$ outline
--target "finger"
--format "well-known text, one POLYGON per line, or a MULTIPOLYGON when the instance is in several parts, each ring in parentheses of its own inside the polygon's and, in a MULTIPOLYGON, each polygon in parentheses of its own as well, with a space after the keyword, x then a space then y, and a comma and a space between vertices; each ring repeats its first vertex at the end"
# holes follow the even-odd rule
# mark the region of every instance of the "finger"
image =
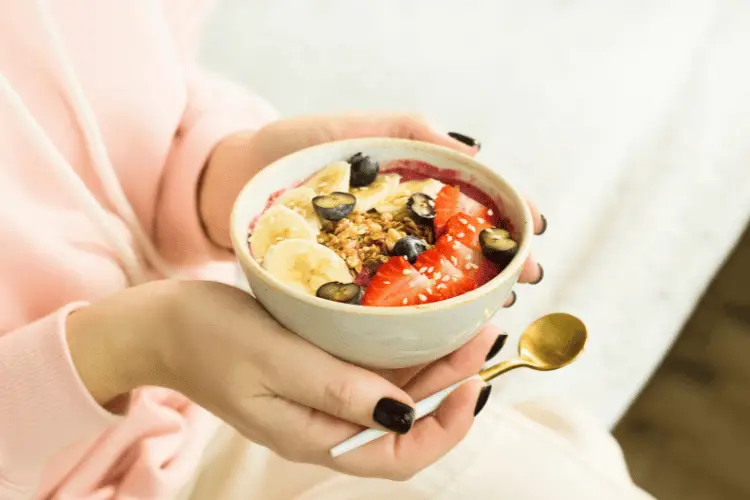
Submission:
POLYGON ((264 385, 273 393, 305 406, 319 410, 338 418, 369 427, 380 427, 398 433, 408 432, 413 422, 414 403, 407 393, 385 379, 372 372, 344 362, 317 348, 300 338, 284 330, 288 335, 279 336, 274 344, 275 354, 264 357, 263 364, 264 385))
POLYGON ((234 410, 234 418, 218 415, 249 440, 266 447, 288 460, 329 466, 331 462, 329 449, 362 430, 361 426, 336 418, 326 413, 277 397, 263 397, 234 410))
POLYGON ((534 233, 537 235, 541 235, 546 231, 547 227, 547 221, 546 216, 542 215, 535 203, 531 200, 527 198, 526 201, 530 209, 534 226, 534 233))
POLYGON ((519 282, 522 283, 537 284, 541 282, 544 276, 543 268, 542 268, 531 254, 523 264, 521 272, 519 276, 519 282))
POLYGON ((517 300, 517 295, 515 291, 511 291, 504 304, 503 307, 506 308, 512 307, 516 302, 517 300))
POLYGON ((474 420, 474 413, 483 383, 477 380, 471 380, 454 391, 434 414, 419 420, 408 435, 400 436, 390 435, 370 443, 359 449, 334 459, 335 468, 344 472, 356 475, 404 480, 408 479, 421 470, 435 462, 457 445, 467 434, 474 420))
POLYGON ((477 373, 482 367, 494 344, 503 333, 497 326, 487 323, 471 341, 456 351, 432 364, 419 373, 415 378, 405 389, 412 397, 414 401, 418 401, 457 382, 477 373))
POLYGON ((390 133, 391 136, 427 142, 450 148, 471 156, 475 156, 481 146, 478 141, 467 135, 454 132, 445 132, 440 130, 432 125, 426 120, 418 116, 412 115, 403 115, 394 118, 390 133))

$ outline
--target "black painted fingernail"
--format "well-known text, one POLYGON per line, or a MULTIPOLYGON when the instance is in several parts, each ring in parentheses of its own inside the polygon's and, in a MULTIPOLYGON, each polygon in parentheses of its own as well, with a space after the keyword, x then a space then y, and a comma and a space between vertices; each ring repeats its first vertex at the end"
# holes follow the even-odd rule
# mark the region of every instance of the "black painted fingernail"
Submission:
POLYGON ((486 357, 486 361, 490 360, 498 354, 505 344, 509 335, 504 334, 500 334, 497 338, 488 352, 486 357))
POLYGON ((458 141, 471 147, 476 147, 479 151, 481 148, 481 142, 473 138, 463 134, 455 132, 449 132, 448 135, 458 141))
POLYGON ((535 235, 541 235, 545 233, 547 229, 548 225, 548 222, 545 216, 544 215, 540 215, 540 217, 542 221, 542 226, 541 230, 535 235))
POLYGON ((517 295, 515 291, 512 291, 511 293, 512 301, 507 305, 504 307, 509 308, 511 307, 516 303, 517 299, 517 295))
POLYGON ((543 280, 544 276, 544 271, 543 267, 539 264, 537 262, 537 265, 539 269, 539 277, 536 281, 532 282, 530 282, 531 285, 535 285, 539 283, 543 280))
POLYGON ((383 398, 377 404, 373 413, 373 419, 382 426, 390 430, 400 434, 405 434, 410 430, 413 424, 415 414, 415 410, 410 406, 390 398, 383 398))
POLYGON ((474 412, 474 416, 477 416, 481 410, 485 407, 490 395, 492 387, 491 385, 485 385, 480 392, 478 397, 474 412))

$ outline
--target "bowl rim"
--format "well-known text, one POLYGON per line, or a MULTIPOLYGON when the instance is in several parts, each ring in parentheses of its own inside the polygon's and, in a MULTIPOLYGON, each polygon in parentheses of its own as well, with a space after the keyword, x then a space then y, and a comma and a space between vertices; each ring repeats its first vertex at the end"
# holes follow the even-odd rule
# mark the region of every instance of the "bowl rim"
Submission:
POLYGON ((533 223, 530 209, 524 198, 515 187, 502 176, 484 164, 470 156, 444 146, 409 139, 391 138, 356 138, 329 142, 302 149, 271 162, 262 170, 271 169, 282 161, 292 163, 314 151, 352 145, 352 149, 359 147, 375 146, 396 149, 403 149, 405 153, 418 149, 427 150, 485 173, 504 184, 512 198, 522 207, 521 232, 521 244, 517 253, 508 266, 491 280, 476 289, 453 298, 432 303, 403 306, 363 306, 339 303, 322 299, 305 293, 288 286, 269 275, 252 256, 249 249, 247 227, 240 227, 241 221, 239 210, 245 197, 252 195, 253 184, 257 176, 250 179, 241 190, 233 205, 230 221, 230 233, 236 258, 247 262, 249 270, 267 285, 310 305, 343 313, 354 313, 367 316, 395 316, 423 314, 442 309, 448 309, 472 301, 497 289, 520 269, 530 253, 530 245, 533 234, 533 223))

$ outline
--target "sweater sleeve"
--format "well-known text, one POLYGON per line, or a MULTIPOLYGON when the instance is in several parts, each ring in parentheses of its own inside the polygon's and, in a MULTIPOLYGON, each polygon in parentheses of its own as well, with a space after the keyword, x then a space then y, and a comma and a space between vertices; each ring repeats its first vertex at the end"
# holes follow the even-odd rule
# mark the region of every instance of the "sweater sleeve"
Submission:
POLYGON ((121 419, 102 408, 89 394, 79 377, 70 355, 66 339, 65 324, 69 313, 87 304, 72 303, 51 314, 21 328, 6 333, 0 337, 0 500, 29 498, 39 481, 43 467, 55 453, 77 440, 96 437, 121 419))
POLYGON ((231 253, 216 246, 207 238, 201 225, 197 198, 200 179, 203 169, 213 150, 222 139, 235 133, 257 130, 277 117, 276 111, 265 101, 238 84, 202 69, 196 63, 202 26, 214 2, 210 0, 164 0, 166 21, 173 36, 176 49, 185 69, 187 100, 185 109, 164 169, 156 211, 155 239, 161 253, 168 261, 181 266, 198 266, 213 260, 227 260, 232 258, 231 253))
POLYGON ((201 173, 213 149, 223 138, 238 132, 258 129, 276 116, 270 106, 240 86, 219 77, 194 68, 188 76, 188 99, 185 111, 164 170, 156 214, 156 241, 163 256, 172 263, 190 266, 200 265, 212 260, 232 259, 231 253, 217 247, 206 236, 201 224, 198 209, 198 190, 201 173))

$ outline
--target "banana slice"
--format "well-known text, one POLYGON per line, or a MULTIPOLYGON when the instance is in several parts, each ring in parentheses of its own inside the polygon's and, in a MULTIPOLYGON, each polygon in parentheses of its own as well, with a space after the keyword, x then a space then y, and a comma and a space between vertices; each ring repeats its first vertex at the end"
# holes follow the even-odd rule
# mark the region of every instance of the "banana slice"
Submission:
POLYGON ((434 179, 408 181, 400 184, 387 196, 375 205, 375 208, 379 213, 396 212, 403 210, 409 197, 413 194, 418 193, 423 193, 434 198, 440 190, 444 186, 441 182, 434 179))
POLYGON ((303 216, 317 234, 320 232, 321 222, 312 203, 312 198, 316 196, 316 192, 311 188, 306 186, 302 186, 297 188, 287 191, 280 195, 274 203, 273 206, 282 205, 287 207, 303 216))
POLYGON ((305 184, 305 186, 312 188, 317 195, 325 195, 334 192, 348 192, 350 185, 351 165, 345 161, 340 161, 329 164, 311 177, 305 184))
POLYGON ((400 185, 401 188, 409 190, 412 194, 417 193, 422 193, 427 195, 434 199, 442 188, 444 187, 444 184, 436 179, 429 178, 427 179, 408 181, 400 185))
POLYGON ((344 260, 332 250, 318 243, 304 239, 287 239, 272 246, 267 252, 263 261, 263 267, 273 276, 280 281, 308 294, 315 295, 319 287, 326 283, 337 281, 343 283, 352 283, 352 277, 344 260))
POLYGON ((253 256, 259 260, 264 258, 269 248, 284 240, 293 238, 310 241, 317 244, 316 233, 302 215, 283 205, 276 205, 269 208, 257 221, 249 241, 253 256))
POLYGON ((396 174, 386 174, 382 175, 378 175, 374 181, 368 186, 357 188, 353 188, 349 191, 357 198, 357 202, 355 206, 355 211, 362 212, 366 212, 370 210, 393 192, 399 188, 400 175, 396 174))

